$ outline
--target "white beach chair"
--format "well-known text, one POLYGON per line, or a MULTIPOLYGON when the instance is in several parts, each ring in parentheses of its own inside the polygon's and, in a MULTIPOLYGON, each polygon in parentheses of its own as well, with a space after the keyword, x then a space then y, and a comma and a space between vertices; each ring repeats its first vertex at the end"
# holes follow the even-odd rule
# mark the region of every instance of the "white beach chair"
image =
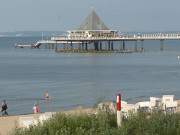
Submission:
POLYGON ((40 115, 39 118, 39 122, 42 123, 43 123, 43 121, 47 120, 51 118, 52 118, 52 117, 54 113, 50 112, 45 112, 45 113, 40 115))
POLYGON ((32 125, 37 125, 38 123, 38 122, 34 117, 30 116, 21 116, 23 117, 19 117, 19 127, 22 128, 28 128, 32 125))

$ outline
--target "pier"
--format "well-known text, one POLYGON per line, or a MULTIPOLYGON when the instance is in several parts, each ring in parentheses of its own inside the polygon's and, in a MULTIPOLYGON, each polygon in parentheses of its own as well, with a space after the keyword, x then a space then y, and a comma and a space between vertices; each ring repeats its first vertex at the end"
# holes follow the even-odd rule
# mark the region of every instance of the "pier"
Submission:
POLYGON ((140 52, 144 51, 144 41, 147 40, 159 40, 160 42, 160 50, 163 51, 164 49, 164 41, 167 40, 180 40, 180 34, 179 32, 175 33, 153 33, 147 34, 149 33, 137 34, 121 34, 116 30, 112 30, 107 27, 99 17, 94 10, 86 17, 86 18, 83 22, 77 29, 68 31, 66 35, 56 36, 50 38, 52 39, 48 40, 41 40, 32 45, 17 45, 15 46, 21 48, 28 47, 35 48, 39 48, 42 46, 47 49, 53 49, 57 51, 55 52, 126 52, 140 52), (125 43, 129 41, 133 41, 134 43, 134 49, 128 49, 125 43), (137 44, 140 42, 140 45, 137 44))

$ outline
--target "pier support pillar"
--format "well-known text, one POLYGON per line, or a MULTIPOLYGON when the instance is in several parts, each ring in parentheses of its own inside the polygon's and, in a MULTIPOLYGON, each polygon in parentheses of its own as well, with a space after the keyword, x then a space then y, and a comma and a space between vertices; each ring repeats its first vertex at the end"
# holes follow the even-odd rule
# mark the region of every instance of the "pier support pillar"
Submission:
POLYGON ((55 45, 53 43, 52 45, 52 50, 56 49, 55 48, 55 45))
POLYGON ((122 45, 122 41, 120 41, 119 44, 119 51, 122 51, 123 50, 122 45))
POLYGON ((139 41, 135 40, 135 42, 134 51, 137 52, 137 42, 139 41))
POLYGON ((48 45, 46 43, 45 45, 45 49, 48 49, 48 45))
POLYGON ((99 50, 102 51, 102 42, 100 42, 99 50))
POLYGON ((82 50, 84 50, 84 42, 82 42, 81 49, 82 50))
POLYGON ((163 51, 164 49, 164 40, 162 40, 164 39, 160 40, 160 51, 163 51))
POLYGON ((94 41, 94 47, 95 51, 99 51, 99 50, 98 43, 99 45, 98 41, 94 41))
POLYGON ((85 50, 88 51, 88 43, 86 41, 85 46, 85 50))
POLYGON ((105 42, 105 49, 107 52, 108 48, 108 42, 105 42))
POLYGON ((122 48, 124 52, 126 48, 125 47, 125 41, 123 39, 123 47, 122 48))
POLYGON ((70 46, 71 50, 73 50, 73 45, 72 40, 70 46))
POLYGON ((141 52, 145 51, 144 50, 144 40, 141 40, 141 52))
POLYGON ((78 47, 78 51, 82 50, 81 49, 81 43, 79 43, 78 47))
POLYGON ((57 52, 58 48, 57 46, 58 46, 56 42, 55 49, 57 52))
POLYGON ((113 40, 111 43, 111 51, 115 50, 114 49, 113 40))
POLYGON ((67 49, 66 48, 66 45, 64 43, 63 45, 63 50, 67 49))
POLYGON ((108 41, 108 51, 110 51, 110 41, 108 41))

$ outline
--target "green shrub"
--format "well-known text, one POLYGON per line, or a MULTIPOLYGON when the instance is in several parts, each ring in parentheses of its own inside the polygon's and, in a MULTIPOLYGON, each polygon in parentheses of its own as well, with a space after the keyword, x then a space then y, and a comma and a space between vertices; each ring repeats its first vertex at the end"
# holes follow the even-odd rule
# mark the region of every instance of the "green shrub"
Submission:
POLYGON ((72 115, 58 114, 56 115, 51 119, 37 126, 33 126, 28 129, 22 130, 15 130, 15 131, 14 135, 180 135, 180 114, 169 114, 165 115, 165 114, 161 112, 157 112, 150 114, 145 113, 141 113, 133 114, 126 119, 123 120, 123 124, 121 128, 117 128, 116 119, 116 115, 114 115, 107 113, 102 112, 96 115, 84 115, 78 116, 72 115))

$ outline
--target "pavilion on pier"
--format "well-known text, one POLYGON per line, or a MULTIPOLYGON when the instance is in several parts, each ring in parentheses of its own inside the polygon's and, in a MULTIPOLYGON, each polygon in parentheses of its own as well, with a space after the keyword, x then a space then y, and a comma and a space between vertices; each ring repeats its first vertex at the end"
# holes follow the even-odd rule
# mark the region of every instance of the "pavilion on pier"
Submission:
POLYGON ((108 37, 106 38, 111 38, 118 37, 118 31, 116 30, 110 30, 104 23, 100 18, 95 11, 96 10, 92 10, 91 12, 85 19, 79 27, 75 30, 71 30, 67 31, 68 35, 68 38, 72 39, 75 38, 104 38, 108 37))

